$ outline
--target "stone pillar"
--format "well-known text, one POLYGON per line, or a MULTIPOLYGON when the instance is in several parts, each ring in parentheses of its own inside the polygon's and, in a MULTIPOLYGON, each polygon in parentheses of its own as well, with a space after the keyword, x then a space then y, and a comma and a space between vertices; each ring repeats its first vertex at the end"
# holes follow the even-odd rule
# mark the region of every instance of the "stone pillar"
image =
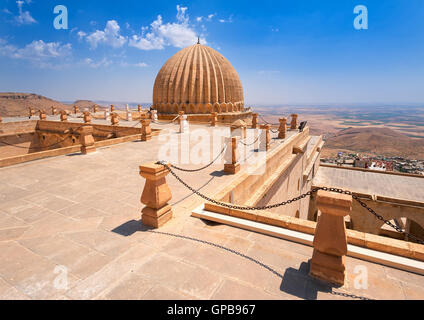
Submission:
POLYGON ((158 120, 157 110, 152 110, 151 113, 151 118, 153 122, 157 122, 158 120))
POLYGON ((147 141, 151 139, 152 135, 151 136, 152 131, 150 126, 151 120, 149 119, 142 119, 141 122, 142 125, 141 130, 141 140, 143 141, 147 141))
POLYGON ((298 127, 297 123, 298 115, 296 114, 292 114, 291 116, 292 118, 291 125, 290 129, 292 130, 296 130, 298 127))
POLYGON ((78 106, 74 106, 74 114, 76 114, 80 112, 79 107, 78 106))
POLYGON ((212 112, 211 115, 211 125, 212 127, 216 127, 217 125, 217 114, 216 112, 212 112))
POLYGON ((155 228, 159 228, 172 218, 172 208, 167 202, 173 198, 169 187, 166 181, 166 176, 169 172, 165 166, 153 163, 147 163, 140 166, 140 175, 146 179, 141 198, 141 202, 146 205, 142 210, 142 216, 141 216, 143 225, 149 226, 155 228))
POLYGON ((236 137, 227 138, 227 147, 226 152, 225 159, 227 163, 224 164, 224 172, 230 173, 231 174, 235 174, 240 171, 239 154, 238 149, 237 147, 240 140, 240 136, 234 136, 236 137))
POLYGON ((262 130, 262 135, 260 139, 260 150, 264 150, 268 151, 270 148, 270 144, 271 140, 270 131, 271 125, 267 124, 263 125, 260 125, 260 129, 262 130))
POLYGON ((138 106, 138 112, 142 112, 142 108, 140 104, 138 106))
POLYGON ((84 118, 84 123, 91 123, 91 116, 89 112, 84 112, 84 116, 83 120, 84 118))
POLYGON ((100 110, 99 109, 97 105, 94 105, 93 108, 93 112, 96 113, 100 110))
POLYGON ((313 244, 314 249, 310 269, 310 275, 312 276, 340 286, 344 286, 345 276, 345 256, 347 253, 347 238, 344 217, 350 214, 352 207, 352 196, 348 195, 320 190, 317 195, 316 205, 321 214, 318 219, 313 244))
POLYGON ((184 133, 184 111, 179 111, 179 119, 180 131, 178 132, 183 133, 184 133))
POLYGON ((108 119, 110 115, 109 111, 107 110, 105 110, 104 113, 104 119, 107 120, 108 120, 108 119))
POLYGON ((115 111, 115 109, 114 105, 111 105, 110 107, 110 111, 111 113, 115 111))
POLYGON ((279 119, 280 124, 279 129, 278 139, 284 139, 286 138, 287 124, 287 120, 286 118, 283 118, 279 119))
POLYGON ((252 113, 252 127, 253 129, 257 129, 258 127, 258 114, 256 113, 252 113))
POLYGON ((132 121, 132 115, 131 111, 127 110, 126 115, 126 120, 128 121, 132 121))
POLYGON ((57 109, 53 106, 51 108, 53 117, 55 114, 56 116, 57 110, 57 109))
POLYGON ((0 115, 0 123, 2 123, 2 117, 0 115))
POLYGON ((60 120, 63 122, 67 122, 68 120, 66 110, 65 112, 64 110, 60 112, 60 120))
POLYGON ((96 151, 95 142, 93 136, 93 127, 91 126, 82 126, 80 130, 80 142, 82 146, 81 147, 81 151, 83 154, 87 154, 96 151))
POLYGON ((39 114, 40 120, 46 120, 46 115, 44 110, 39 110, 39 114))
POLYGON ((111 124, 114 125, 118 125, 119 123, 119 119, 118 114, 115 113, 111 113, 111 124))
POLYGON ((33 117, 34 115, 35 117, 35 110, 34 109, 30 107, 29 110, 29 118, 33 117))

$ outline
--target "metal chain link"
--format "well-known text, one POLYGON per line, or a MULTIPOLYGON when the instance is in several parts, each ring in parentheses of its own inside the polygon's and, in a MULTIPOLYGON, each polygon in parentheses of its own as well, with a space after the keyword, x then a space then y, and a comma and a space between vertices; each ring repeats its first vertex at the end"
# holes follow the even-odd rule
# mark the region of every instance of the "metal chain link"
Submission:
POLYGON ((271 122, 266 121, 262 115, 259 115, 260 118, 267 124, 275 126, 279 126, 279 124, 269 123, 271 122))
POLYGON ((152 119, 152 122, 159 125, 168 125, 174 123, 176 119, 177 120, 179 118, 179 114, 178 116, 174 118, 174 119, 169 122, 163 123, 157 122, 152 119))
POLYGON ((239 143, 245 146, 251 146, 253 145, 259 140, 260 136, 258 136, 255 141, 251 143, 246 143, 242 141, 247 139, 240 140, 239 143))
POLYGON ((188 169, 180 168, 174 165, 170 164, 171 167, 177 170, 185 172, 196 172, 201 171, 207 168, 213 164, 225 151, 227 147, 228 146, 224 146, 224 147, 215 159, 211 162, 205 166, 197 169, 188 169))
POLYGON ((254 211, 267 210, 287 205, 305 198, 312 195, 320 190, 334 192, 336 193, 349 195, 378 219, 391 227, 397 231, 416 241, 421 244, 424 244, 423 240, 405 231, 399 227, 394 225, 389 221, 385 219, 380 215, 378 214, 358 197, 352 193, 353 192, 337 188, 321 187, 316 187, 307 192, 292 199, 287 200, 282 202, 271 205, 255 207, 243 206, 236 205, 224 203, 211 198, 199 192, 190 186, 179 177, 175 173, 167 163, 163 161, 159 161, 157 164, 163 165, 174 177, 188 189, 202 198, 212 203, 232 209, 239 210, 254 211))

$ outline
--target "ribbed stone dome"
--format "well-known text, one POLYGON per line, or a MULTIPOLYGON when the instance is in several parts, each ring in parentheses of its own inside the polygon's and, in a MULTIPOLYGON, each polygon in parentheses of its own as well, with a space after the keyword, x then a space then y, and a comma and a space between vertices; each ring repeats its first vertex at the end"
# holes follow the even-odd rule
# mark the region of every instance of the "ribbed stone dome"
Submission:
POLYGON ((163 66, 156 77, 153 90, 153 106, 160 113, 178 113, 178 111, 184 111, 190 114, 209 113, 213 111, 220 113, 231 112, 238 112, 243 111, 244 107, 243 89, 239 76, 229 61, 217 51, 207 46, 199 44, 194 45, 183 49, 170 58, 163 66))

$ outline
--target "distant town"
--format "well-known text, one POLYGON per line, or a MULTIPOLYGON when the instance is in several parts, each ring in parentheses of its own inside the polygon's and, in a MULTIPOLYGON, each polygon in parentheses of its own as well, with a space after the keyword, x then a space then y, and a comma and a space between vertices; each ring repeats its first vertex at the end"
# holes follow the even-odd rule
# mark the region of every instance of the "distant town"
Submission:
POLYGON ((364 168, 364 169, 380 171, 397 172, 412 174, 424 175, 424 160, 413 160, 400 157, 388 157, 380 155, 376 156, 361 156, 360 154, 339 152, 336 158, 322 158, 320 163, 332 164, 345 167, 364 168))

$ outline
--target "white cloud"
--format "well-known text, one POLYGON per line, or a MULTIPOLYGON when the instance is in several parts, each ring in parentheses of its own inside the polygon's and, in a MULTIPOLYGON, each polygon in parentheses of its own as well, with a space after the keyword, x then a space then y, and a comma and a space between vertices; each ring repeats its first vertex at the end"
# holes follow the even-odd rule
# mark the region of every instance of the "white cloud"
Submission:
MULTIPOLYGON (((29 11, 23 11, 23 4, 26 2, 18 0, 20 1, 16 1, 18 7, 19 15, 14 17, 15 21, 16 22, 21 25, 24 24, 29 24, 36 23, 36 21, 31 15, 29 11)), ((31 1, 26 1, 27 4, 31 3, 31 1)))
POLYGON ((196 21, 199 22, 206 21, 210 22, 216 14, 210 14, 206 17, 201 16, 197 17, 196 16, 196 21))
POLYGON ((13 13, 11 12, 6 8, 5 8, 1 11, 4 13, 11 15, 13 13))
POLYGON ((71 43, 66 44, 62 45, 60 42, 49 42, 47 43, 42 40, 35 40, 29 44, 22 48, 18 48, 15 46, 9 44, 3 39, 0 43, 0 54, 13 58, 18 59, 22 59, 34 61, 45 61, 50 59, 61 58, 65 58, 71 55, 72 51, 71 43))
MULTIPOLYGON (((177 16, 176 14, 177 21, 173 23, 163 23, 162 16, 158 15, 157 19, 151 23, 150 27, 142 27, 142 31, 141 35, 133 35, 129 42, 130 46, 143 50, 164 49, 165 46, 173 46, 178 48, 182 48, 196 43, 198 34, 189 23, 189 17, 187 13, 187 7, 182 7, 177 4, 177 16)), ((205 39, 201 37, 201 43, 206 43, 205 39)))
POLYGON ((77 34, 80 39, 84 38, 87 34, 83 31, 79 31, 77 34))
POLYGON ((94 61, 90 58, 87 58, 83 60, 83 65, 85 65, 91 68, 107 67, 108 66, 112 64, 112 62, 106 58, 104 58, 101 60, 96 62, 94 61))
POLYGON ((138 63, 133 66, 140 67, 147 67, 148 65, 146 63, 142 62, 140 63, 138 63))
POLYGON ((224 23, 232 23, 233 21, 232 19, 233 15, 230 15, 228 19, 219 19, 219 22, 224 23))
POLYGON ((81 31, 77 34, 82 38, 85 38, 90 45, 92 49, 96 49, 99 44, 105 44, 113 47, 114 48, 119 48, 123 46, 127 41, 127 37, 122 36, 120 33, 120 27, 118 23, 114 20, 109 20, 106 24, 104 31, 98 30, 88 35, 85 32, 81 31))

